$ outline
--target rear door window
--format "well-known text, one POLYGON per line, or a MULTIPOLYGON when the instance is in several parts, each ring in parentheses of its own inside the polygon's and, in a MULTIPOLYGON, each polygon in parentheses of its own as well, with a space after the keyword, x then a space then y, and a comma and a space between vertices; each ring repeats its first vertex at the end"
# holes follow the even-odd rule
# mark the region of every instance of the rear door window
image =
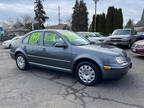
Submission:
POLYGON ((32 45, 38 45, 40 42, 41 32, 34 32, 34 34, 33 32, 29 38, 29 44, 32 45))

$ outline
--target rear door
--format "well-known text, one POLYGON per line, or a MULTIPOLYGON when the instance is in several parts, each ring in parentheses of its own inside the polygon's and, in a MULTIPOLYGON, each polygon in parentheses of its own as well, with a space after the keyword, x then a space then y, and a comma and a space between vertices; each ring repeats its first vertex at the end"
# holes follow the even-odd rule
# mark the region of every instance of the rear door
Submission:
POLYGON ((46 31, 44 34, 43 39, 43 54, 42 52, 43 59, 43 63, 48 66, 54 68, 62 69, 65 70, 69 71, 71 68, 71 47, 68 46, 67 48, 55 47, 56 42, 57 43, 61 43, 66 44, 66 43, 62 37, 58 34, 55 32, 46 31))
POLYGON ((41 54, 43 50, 42 49, 41 41, 42 39, 42 32, 34 32, 30 34, 23 40, 23 48, 25 51, 27 55, 28 59, 29 62, 34 63, 41 63, 41 57, 42 55, 41 54))

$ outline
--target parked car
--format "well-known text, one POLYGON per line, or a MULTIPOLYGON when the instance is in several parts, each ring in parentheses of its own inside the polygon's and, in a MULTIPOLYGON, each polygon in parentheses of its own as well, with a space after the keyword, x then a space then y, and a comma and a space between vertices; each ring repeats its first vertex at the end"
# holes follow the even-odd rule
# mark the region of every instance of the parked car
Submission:
POLYGON ((137 33, 135 30, 127 29, 118 29, 114 31, 110 37, 109 35, 109 41, 106 42, 109 44, 116 45, 117 46, 121 46, 119 45, 125 46, 129 48, 130 48, 135 41, 136 41, 136 37, 137 33))
POLYGON ((144 40, 140 40, 140 41, 135 42, 132 47, 131 49, 133 53, 137 54, 138 55, 144 56, 144 40))
POLYGON ((10 48, 11 46, 11 44, 12 42, 21 38, 21 36, 17 36, 13 38, 13 39, 5 41, 2 43, 3 48, 10 48))
POLYGON ((64 30, 36 30, 38 31, 34 31, 27 34, 22 38, 12 44, 12 48, 10 52, 11 57, 15 60, 16 60, 16 64, 19 69, 21 70, 25 70, 27 69, 29 65, 34 65, 51 69, 59 70, 72 73, 75 75, 79 82, 89 86, 89 85, 93 85, 100 82, 103 79, 111 79, 120 78, 128 72, 132 65, 130 58, 127 56, 126 52, 121 49, 112 46, 100 45, 96 45, 92 44, 86 39, 80 36, 73 32, 64 30))
POLYGON ((136 40, 138 41, 139 40, 143 40, 144 38, 144 32, 139 32, 137 36, 136 34, 136 40))
POLYGON ((94 32, 78 32, 78 34, 79 34, 87 39, 92 42, 99 43, 106 43, 104 42, 108 39, 106 37, 97 32, 93 33, 94 32))

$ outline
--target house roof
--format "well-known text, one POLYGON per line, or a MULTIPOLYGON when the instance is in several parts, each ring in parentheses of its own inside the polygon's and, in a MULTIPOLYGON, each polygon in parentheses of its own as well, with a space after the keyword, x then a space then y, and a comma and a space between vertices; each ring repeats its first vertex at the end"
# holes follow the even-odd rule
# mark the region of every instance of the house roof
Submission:
POLYGON ((45 29, 66 29, 64 28, 68 25, 66 24, 61 24, 57 25, 49 26, 45 27, 45 29))
POLYGON ((143 12, 141 19, 135 26, 136 27, 144 27, 144 9, 143 12))

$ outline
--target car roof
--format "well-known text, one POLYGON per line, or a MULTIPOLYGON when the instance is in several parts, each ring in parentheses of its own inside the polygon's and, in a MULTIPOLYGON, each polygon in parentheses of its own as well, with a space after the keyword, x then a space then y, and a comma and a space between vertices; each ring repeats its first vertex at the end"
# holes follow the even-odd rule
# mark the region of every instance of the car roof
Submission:
POLYGON ((133 29, 129 29, 123 28, 125 29, 114 29, 117 30, 131 30, 133 29))
POLYGON ((58 31, 56 32, 63 31, 68 31, 70 30, 66 30, 56 29, 38 29, 40 30, 35 30, 31 32, 42 31, 58 31))

